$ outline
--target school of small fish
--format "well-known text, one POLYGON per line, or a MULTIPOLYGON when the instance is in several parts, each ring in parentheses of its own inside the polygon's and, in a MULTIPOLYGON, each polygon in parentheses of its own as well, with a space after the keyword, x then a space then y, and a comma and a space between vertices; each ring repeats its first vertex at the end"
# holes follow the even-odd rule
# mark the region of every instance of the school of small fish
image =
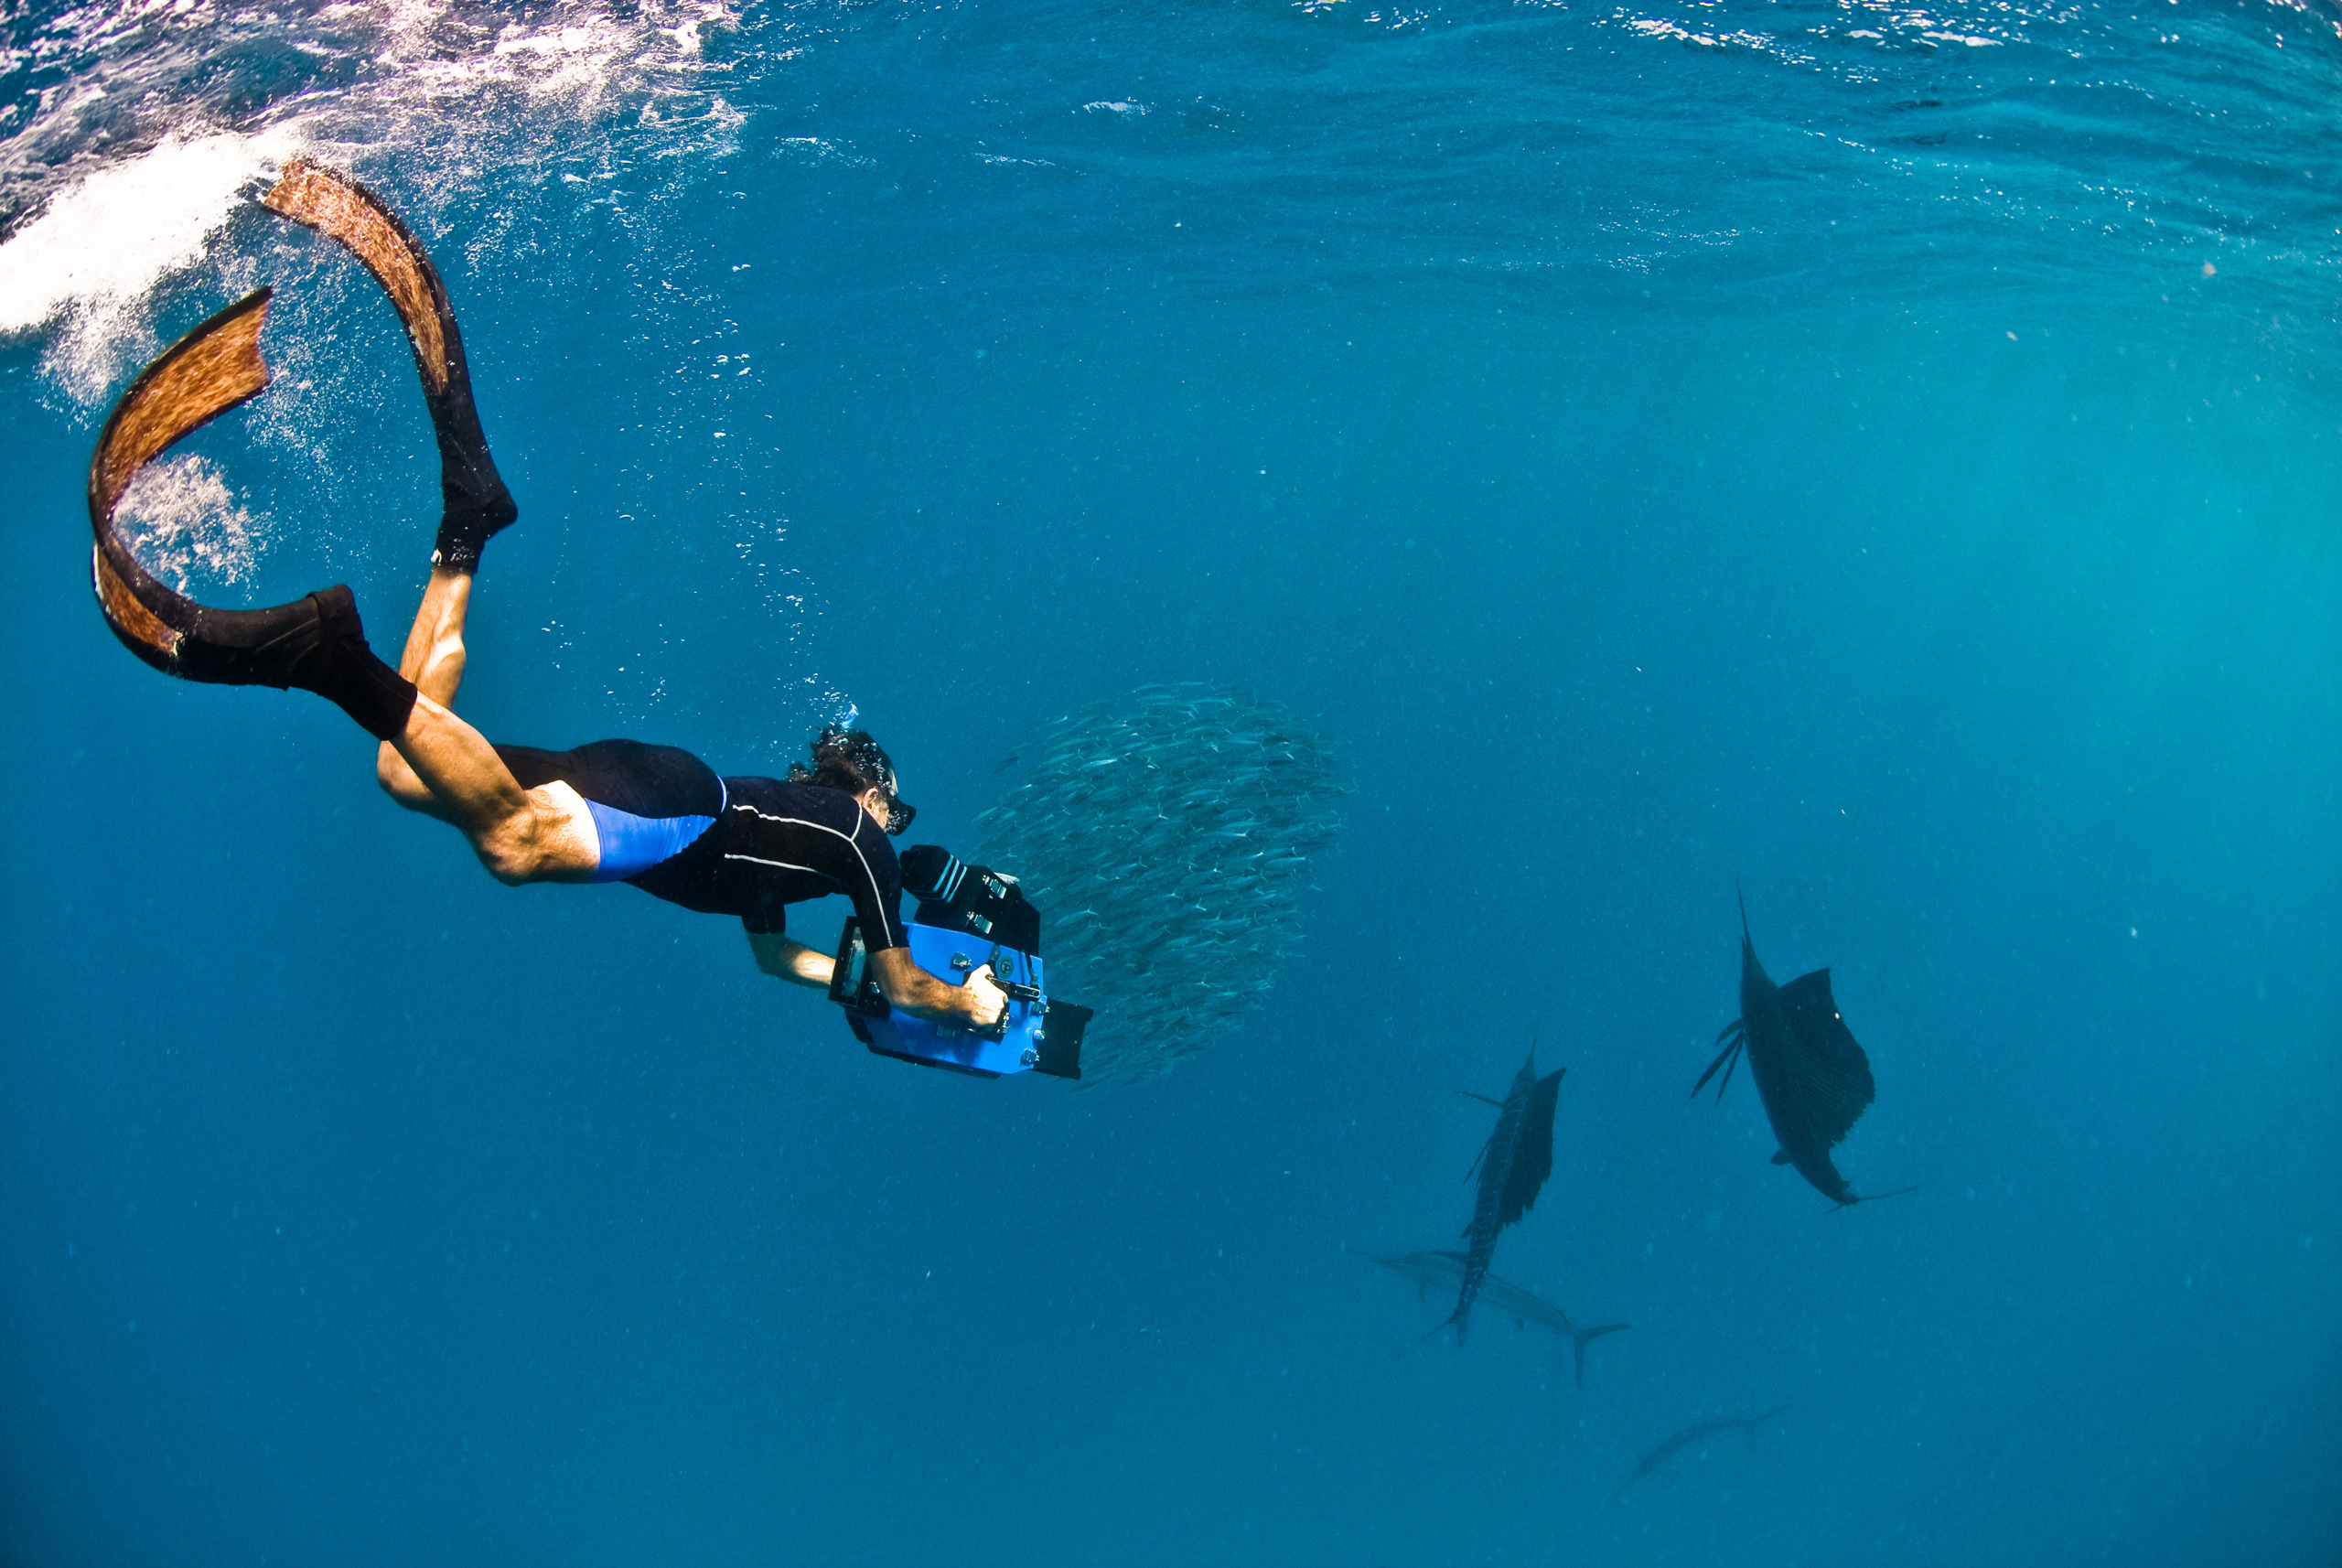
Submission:
POLYGON ((1026 762, 1023 779, 980 816, 973 861, 1014 870, 1045 917, 1046 959, 1052 990, 1096 1009, 1083 1053, 1084 1083, 1157 1078, 1222 1034, 1273 983, 1302 939, 1300 903, 1314 859, 1335 843, 1341 825, 1336 765, 1324 742, 1284 709, 1240 688, 1185 683, 1143 687, 1123 699, 1097 702, 1037 727, 1010 760, 1026 762))

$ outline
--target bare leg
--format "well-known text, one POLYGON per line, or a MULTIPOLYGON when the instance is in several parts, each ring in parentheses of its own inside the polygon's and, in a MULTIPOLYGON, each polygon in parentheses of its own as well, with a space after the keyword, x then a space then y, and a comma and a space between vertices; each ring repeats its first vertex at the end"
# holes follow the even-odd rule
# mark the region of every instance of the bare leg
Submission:
POLYGON ((572 787, 561 780, 524 791, 486 738, 450 710, 467 663, 463 635, 473 580, 471 574, 435 568, 403 655, 399 672, 417 686, 419 695, 403 732, 378 750, 378 780, 402 806, 440 818, 462 831, 490 874, 508 883, 589 880, 599 863, 599 839, 584 802, 572 787))
MULTIPOLYGON (((452 708, 467 663, 463 635, 474 578, 470 574, 434 568, 398 668, 400 674, 415 684, 422 694, 444 708, 452 708)), ((383 742, 378 751, 378 779, 386 791, 404 808, 445 818, 434 795, 391 742, 383 742)))
POLYGON ((432 797, 431 812, 461 830, 489 873, 506 883, 590 880, 600 864, 599 836, 585 802, 571 785, 558 780, 524 791, 489 742, 473 727, 428 696, 418 696, 405 729, 391 745, 432 797))

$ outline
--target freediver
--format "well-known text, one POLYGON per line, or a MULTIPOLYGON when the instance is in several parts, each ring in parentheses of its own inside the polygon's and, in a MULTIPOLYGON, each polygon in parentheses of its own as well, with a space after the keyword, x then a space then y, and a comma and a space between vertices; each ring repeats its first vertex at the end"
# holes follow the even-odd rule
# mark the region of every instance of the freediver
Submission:
POLYGON ((962 988, 945 983, 912 961, 899 904, 903 882, 890 838, 913 820, 888 757, 866 731, 829 726, 812 743, 812 766, 792 765, 790 779, 720 777, 691 752, 628 740, 600 740, 563 753, 491 744, 451 710, 467 660, 462 633, 474 582, 473 571, 436 564, 396 674, 417 693, 403 726, 379 745, 377 779, 399 805, 448 822, 463 832, 489 873, 503 883, 624 881, 687 909, 741 918, 759 970, 786 982, 827 989, 834 960, 785 935, 785 906, 839 892, 850 897, 870 950, 871 970, 890 1004, 917 1017, 990 1027, 1006 1001, 983 968, 962 988))
POLYGON ((95 585, 109 625, 130 650, 165 672, 204 682, 301 687, 329 698, 378 739, 377 779, 398 804, 455 825, 491 875, 503 883, 625 881, 685 908, 741 918, 759 969, 790 983, 827 988, 834 961, 786 935, 785 907, 837 892, 848 896, 860 920, 873 974, 889 1004, 919 1018, 988 1029, 1002 1018, 1006 1000, 986 965, 955 986, 914 962, 899 908, 903 876, 890 840, 913 820, 889 757, 866 731, 833 725, 814 738, 811 766, 793 764, 788 779, 719 777, 693 755, 673 747, 608 739, 562 752, 493 744, 452 710, 466 667, 465 628, 482 547, 518 516, 478 424, 453 309, 423 246, 380 199, 340 173, 295 159, 263 200, 272 210, 338 239, 369 268, 398 309, 416 358, 442 457, 443 516, 428 584, 397 670, 373 654, 349 589, 338 585, 265 610, 223 610, 194 603, 153 579, 116 532, 113 513, 136 470, 180 438, 266 386, 257 338, 271 295, 263 288, 193 330, 144 371, 117 404, 93 455, 90 490, 95 585))

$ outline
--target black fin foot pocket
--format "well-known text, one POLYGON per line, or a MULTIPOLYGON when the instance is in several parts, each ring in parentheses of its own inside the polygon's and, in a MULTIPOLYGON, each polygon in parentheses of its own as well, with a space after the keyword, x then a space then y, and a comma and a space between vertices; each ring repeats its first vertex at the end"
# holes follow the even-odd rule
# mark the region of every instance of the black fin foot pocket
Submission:
POLYGON ((457 321, 444 284, 420 242, 391 208, 358 181, 323 166, 298 157, 284 166, 279 180, 262 200, 271 210, 333 238, 356 256, 381 285, 403 320, 415 360, 442 458, 443 514, 433 564, 465 573, 474 572, 487 540, 517 519, 518 510, 494 463, 476 407, 457 321))
POLYGON ((201 606, 157 581, 139 564, 116 525, 115 510, 141 467, 210 420, 255 396, 269 381, 257 340, 272 295, 263 287, 198 326, 145 370, 116 403, 93 453, 87 496, 93 535, 93 585, 102 612, 119 640, 151 666, 178 678, 210 683, 302 687, 328 697, 381 739, 403 730, 416 691, 371 652, 349 589, 339 585, 287 604, 246 611, 201 606))

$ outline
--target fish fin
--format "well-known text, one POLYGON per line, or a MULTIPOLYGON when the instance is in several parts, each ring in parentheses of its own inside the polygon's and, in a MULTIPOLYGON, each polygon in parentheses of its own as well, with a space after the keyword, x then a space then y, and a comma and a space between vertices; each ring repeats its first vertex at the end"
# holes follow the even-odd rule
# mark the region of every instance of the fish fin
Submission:
MULTIPOLYGON (((1744 1047, 1726 1067, 1723 1079, 1719 1086, 1716 1102, 1719 1106, 1740 1059, 1746 1056, 1744 1047)), ((1742 1041, 1745 1047, 1745 1035, 1742 1041)))
POLYGON ((1592 1340, 1630 1327, 1625 1324, 1610 1324, 1573 1331, 1573 1346, 1576 1387, 1582 1391, 1585 1348, 1592 1340))
MULTIPOLYGON (((1719 1069, 1726 1069, 1725 1081, 1728 1085, 1730 1071, 1727 1064, 1742 1051, 1745 1044, 1745 1028, 1743 1020, 1735 1020, 1718 1035, 1718 1041, 1729 1040, 1695 1083, 1690 1097, 1694 1099, 1719 1069)), ((1720 1103, 1723 1090, 1720 1085, 1718 1100, 1720 1103)))
POLYGON ((1884 1193, 1865 1195, 1853 1195, 1837 1204, 1831 1212, 1852 1207, 1860 1202, 1874 1201, 1907 1194, 1919 1189, 1925 1184, 1914 1184, 1907 1187, 1884 1193))
POLYGON ((1499 1228, 1513 1223, 1532 1208, 1552 1167, 1552 1126, 1560 1082, 1566 1069, 1558 1069, 1532 1084, 1506 1176, 1499 1216, 1499 1228))
POLYGON ((1462 1096, 1480 1101, 1501 1110, 1503 1106, 1503 1101, 1474 1091, 1458 1091, 1462 1096))
POLYGON ((1828 970, 1823 968, 1787 983, 1779 990, 1786 1036, 1767 1070, 1776 1075, 1778 1098, 1796 1121, 1798 1134, 1785 1141, 1810 1142, 1824 1151, 1837 1145, 1875 1098, 1875 1087, 1867 1058, 1845 1025, 1832 994, 1828 970))

